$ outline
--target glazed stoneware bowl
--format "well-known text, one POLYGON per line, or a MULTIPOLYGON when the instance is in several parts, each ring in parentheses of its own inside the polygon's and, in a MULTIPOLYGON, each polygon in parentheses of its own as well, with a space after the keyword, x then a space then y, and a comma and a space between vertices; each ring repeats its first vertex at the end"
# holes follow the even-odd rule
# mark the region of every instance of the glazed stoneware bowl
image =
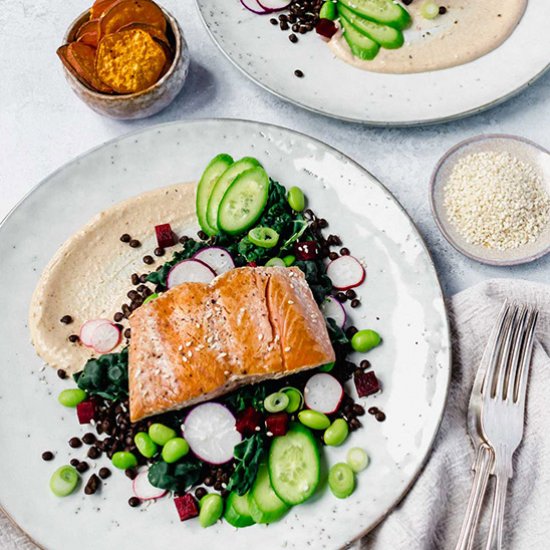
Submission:
MULTIPOLYGON (((184 38, 182 29, 174 17, 168 12, 162 8, 168 24, 167 35, 173 46, 174 58, 168 71, 153 85, 142 91, 130 94, 112 95, 98 92, 85 85, 73 72, 63 65, 63 70, 67 81, 77 96, 92 109, 102 115, 117 119, 138 119, 152 116, 168 106, 175 98, 181 90, 187 77, 190 61, 188 46, 184 38)), ((71 24, 63 39, 63 43, 72 42, 80 25, 89 19, 89 13, 87 9, 71 24)))

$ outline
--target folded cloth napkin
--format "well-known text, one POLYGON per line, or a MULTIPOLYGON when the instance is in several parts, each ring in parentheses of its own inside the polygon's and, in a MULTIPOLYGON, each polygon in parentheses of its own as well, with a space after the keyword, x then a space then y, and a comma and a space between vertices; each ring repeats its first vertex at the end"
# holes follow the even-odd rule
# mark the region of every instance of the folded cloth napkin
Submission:
MULTIPOLYGON (((518 281, 501 279, 485 282, 456 295, 448 302, 454 337, 454 362, 449 397, 439 433, 431 457, 416 483, 403 501, 381 525, 361 541, 361 549, 378 550, 452 550, 457 540, 471 487, 474 453, 466 429, 466 415, 471 388, 488 337, 504 299, 517 300, 527 304, 535 304, 541 309, 529 385, 525 435, 522 444, 515 457, 514 476, 509 486, 505 520, 506 550, 542 550, 550 548, 550 358, 550 286, 518 281)), ((5 550, 35 550, 36 546, 27 539, 0 514, 0 549, 5 550)), ((487 499, 476 541, 476 548, 484 549, 484 540, 488 529, 489 513, 487 499)))
MULTIPOLYGON (((544 550, 550 547, 550 286, 515 280, 500 279, 487 281, 455 295, 448 303, 453 333, 453 369, 448 400, 441 426, 428 462, 416 483, 402 502, 382 524, 361 541, 361 550, 453 550, 456 544, 468 499, 473 475, 471 468, 474 458, 474 451, 467 433, 466 422, 467 411, 472 385, 489 335, 504 300, 508 299, 538 306, 540 314, 528 388, 526 422, 523 441, 514 458, 514 476, 509 483, 504 526, 505 550, 544 550)), ((484 549, 490 516, 491 498, 486 498, 475 544, 475 549, 484 549)), ((488 495, 492 496, 493 481, 490 481, 488 495)))

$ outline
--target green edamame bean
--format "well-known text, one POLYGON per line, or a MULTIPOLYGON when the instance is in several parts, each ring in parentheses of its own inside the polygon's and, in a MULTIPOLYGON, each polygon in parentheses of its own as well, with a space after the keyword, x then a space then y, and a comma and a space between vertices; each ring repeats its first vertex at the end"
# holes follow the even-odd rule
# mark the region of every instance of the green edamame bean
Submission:
POLYGON ((335 365, 335 362, 330 362, 332 363, 327 363, 327 364, 320 367, 319 366, 319 371, 324 372, 328 372, 332 371, 335 365))
POLYGON ((285 267, 285 263, 282 258, 274 257, 269 260, 265 265, 268 267, 285 267))
POLYGON ((323 430, 327 429, 330 425, 330 419, 324 414, 320 412, 312 410, 307 409, 302 411, 298 413, 298 418, 301 423, 310 428, 316 430, 323 430))
POLYGON ((200 508, 199 517, 199 523, 204 528, 214 525, 221 517, 223 513, 223 498, 218 494, 212 493, 204 496, 199 503, 200 508))
POLYGON ((163 446, 171 439, 175 438, 177 434, 173 429, 166 426, 160 423, 154 423, 149 427, 148 434, 152 441, 158 445, 163 446))
POLYGON ((282 259, 286 267, 289 267, 293 265, 296 260, 296 257, 293 255, 288 255, 282 258, 282 259))
POLYGON ((70 495, 76 488, 80 479, 80 477, 76 469, 68 465, 64 465, 57 469, 51 476, 49 485, 52 492, 59 497, 64 497, 70 495))
POLYGON ((319 13, 319 18, 334 20, 336 19, 338 15, 336 5, 336 3, 330 0, 328 0, 323 4, 319 13))
POLYGON ((158 293, 154 293, 148 296, 144 299, 143 304, 144 305, 157 298, 158 298, 159 294, 158 293))
POLYGON ((373 330, 367 329, 359 331, 352 336, 351 343, 352 347, 355 351, 364 353, 374 348, 380 344, 381 338, 379 334, 373 330))
POLYGON ((119 469, 124 470, 136 467, 138 463, 137 459, 133 453, 124 451, 120 451, 113 454, 112 458, 112 462, 113 466, 119 469))
POLYGON ((264 406, 267 412, 274 413, 281 412, 285 410, 289 404, 290 400, 287 394, 283 392, 276 392, 267 396, 264 401, 264 406))
POLYGON ((355 475, 351 467, 345 463, 338 463, 331 467, 328 478, 328 484, 334 496, 341 499, 346 498, 352 494, 355 488, 355 475))
POLYGON ((78 388, 73 389, 66 389, 61 392, 58 397, 58 402, 62 405, 66 407, 75 407, 86 399, 87 395, 85 391, 78 388))
POLYGON ((349 428, 347 423, 343 418, 338 418, 328 427, 324 433, 323 438, 326 445, 331 446, 339 446, 345 441, 348 436, 349 432, 349 428))
POLYGON ((152 458, 157 452, 157 446, 146 432, 138 432, 134 438, 134 442, 138 450, 144 457, 148 458, 152 458))
POLYGON ((165 462, 169 463, 173 463, 177 461, 181 458, 188 454, 190 449, 189 445, 186 440, 180 437, 176 437, 168 441, 164 446, 162 450, 162 457, 165 462))
POLYGON ((297 389, 293 387, 287 387, 280 390, 289 398, 289 402, 285 410, 289 413, 293 413, 297 411, 302 408, 303 402, 303 396, 301 392, 297 389))
POLYGON ((303 191, 299 187, 293 186, 288 191, 287 199, 290 207, 296 212, 300 212, 304 210, 305 206, 305 197, 303 191))

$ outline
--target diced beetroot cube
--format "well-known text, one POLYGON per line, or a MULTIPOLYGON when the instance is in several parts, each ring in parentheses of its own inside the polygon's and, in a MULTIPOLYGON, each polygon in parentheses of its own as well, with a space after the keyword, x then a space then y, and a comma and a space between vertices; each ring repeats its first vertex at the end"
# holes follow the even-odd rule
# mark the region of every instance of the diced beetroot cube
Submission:
POLYGON ((359 397, 365 397, 380 391, 381 387, 379 382, 374 372, 369 370, 368 372, 356 372, 354 375, 354 380, 357 392, 359 397))
POLYGON ((155 226, 156 236, 159 248, 167 248, 173 246, 175 243, 175 237, 172 231, 170 224, 163 224, 155 226))
POLYGON ((247 266, 252 267, 257 267, 257 263, 254 261, 252 261, 248 263, 247 266))
POLYGON ((174 503, 181 521, 183 521, 199 516, 199 508, 196 499, 189 493, 188 493, 181 496, 174 498, 174 503))
POLYGON ((268 432, 270 432, 275 436, 282 436, 286 434, 288 430, 289 420, 289 415, 284 412, 277 413, 271 414, 266 418, 266 427, 268 432))
POLYGON ((320 18, 315 28, 317 33, 322 36, 328 39, 332 38, 332 37, 337 31, 336 24, 332 20, 324 18, 320 18))
POLYGON ((77 405, 77 416, 80 424, 88 424, 94 419, 95 413, 95 403, 91 400, 87 400, 82 402, 77 405))
POLYGON ((263 421, 263 417, 262 414, 251 406, 249 406, 238 416, 236 424, 236 428, 243 436, 247 437, 254 434, 261 425, 263 421))
POLYGON ((295 243, 294 248, 297 259, 302 261, 309 260, 315 260, 318 256, 318 243, 315 241, 306 241, 302 242, 295 243))

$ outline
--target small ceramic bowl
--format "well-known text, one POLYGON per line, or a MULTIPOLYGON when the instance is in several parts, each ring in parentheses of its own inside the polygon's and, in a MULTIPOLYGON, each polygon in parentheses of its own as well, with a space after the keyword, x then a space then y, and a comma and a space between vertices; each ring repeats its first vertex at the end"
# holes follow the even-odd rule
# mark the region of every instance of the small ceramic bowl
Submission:
POLYGON ((449 220, 444 203, 444 190, 454 166, 462 157, 473 153, 493 151, 500 152, 508 152, 520 160, 533 167, 538 174, 546 191, 550 196, 550 153, 539 145, 526 139, 516 136, 500 134, 478 136, 465 140, 452 148, 441 158, 432 174, 430 196, 432 212, 439 228, 450 244, 457 250, 466 256, 481 263, 497 266, 511 266, 530 262, 539 258, 550 252, 550 222, 535 241, 523 246, 514 249, 504 250, 496 250, 468 243, 449 220))
MULTIPOLYGON (((145 90, 131 94, 113 95, 101 93, 93 90, 84 84, 63 64, 63 69, 67 80, 75 94, 92 109, 102 115, 117 119, 139 119, 153 115, 165 108, 172 102, 181 90, 185 82, 189 69, 190 60, 188 48, 181 29, 175 18, 168 12, 162 8, 168 24, 167 35, 173 46, 174 57, 171 65, 167 72, 154 84, 145 90)), ((80 15, 70 26, 63 39, 65 44, 73 41, 76 33, 81 24, 89 19, 89 11, 87 10, 80 15)))

